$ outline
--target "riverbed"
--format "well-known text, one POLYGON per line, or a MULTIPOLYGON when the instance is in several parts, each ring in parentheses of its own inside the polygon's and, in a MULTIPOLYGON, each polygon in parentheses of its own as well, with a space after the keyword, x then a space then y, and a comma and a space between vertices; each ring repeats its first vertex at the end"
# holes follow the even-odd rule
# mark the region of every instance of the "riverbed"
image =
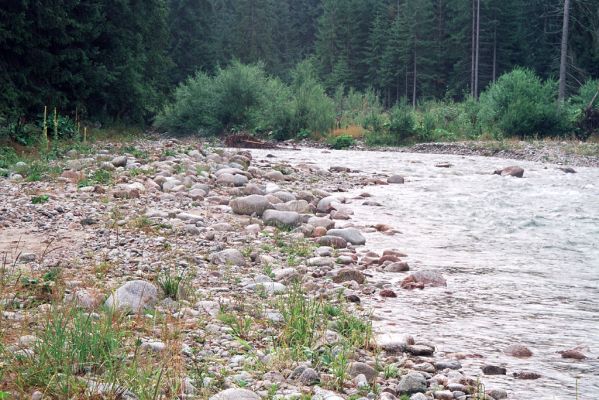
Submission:
POLYGON ((378 251, 394 247, 408 254, 407 260, 413 270, 440 270, 448 281, 447 287, 412 291, 401 290, 398 283, 405 275, 378 273, 371 279, 396 283, 397 299, 370 300, 377 331, 393 335, 409 335, 435 343, 440 354, 462 353, 483 356, 462 359, 466 373, 481 376, 488 388, 507 388, 511 399, 577 399, 597 399, 599 393, 599 168, 577 168, 577 174, 567 174, 549 164, 484 157, 360 151, 333 151, 305 148, 300 151, 256 150, 253 155, 259 159, 271 153, 279 160, 293 164, 310 163, 325 169, 335 166, 343 166, 359 171, 353 173, 376 176, 403 175, 407 179, 404 185, 373 185, 345 194, 350 200, 354 214, 349 222, 364 228, 381 222, 389 225, 401 232, 391 237, 375 232, 367 233, 367 249, 378 251), (504 348, 513 343, 523 344, 533 351, 532 358, 519 359, 503 354, 504 348), (493 175, 495 169, 516 164, 526 169, 523 179, 493 175), (507 367, 507 376, 482 376, 480 366, 490 363, 507 367), (579 346, 589 358, 581 361, 563 359, 557 352, 579 346), (541 374, 542 378, 532 381, 514 379, 512 372, 533 371, 541 374), (369 200, 381 203, 381 207, 366 206, 354 197, 365 191, 372 195, 369 200), (435 167, 438 162, 450 162, 451 168, 435 167))

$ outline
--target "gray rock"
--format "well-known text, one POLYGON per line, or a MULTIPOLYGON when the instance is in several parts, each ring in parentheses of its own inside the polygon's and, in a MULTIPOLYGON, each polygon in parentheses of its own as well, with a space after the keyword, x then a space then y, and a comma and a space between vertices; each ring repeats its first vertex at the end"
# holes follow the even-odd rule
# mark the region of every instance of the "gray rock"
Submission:
POLYGON ((492 365, 483 365, 485 366, 481 367, 483 374, 488 375, 506 375, 507 371, 506 368, 498 366, 492 365))
POLYGON ((285 191, 277 191, 279 192, 274 192, 273 195, 281 200, 281 201, 285 202, 289 202, 295 200, 297 200, 296 199, 295 195, 285 191))
POLYGON ((262 218, 265 224, 268 225, 283 227, 294 227, 298 225, 300 221, 300 217, 299 213, 291 211, 283 211, 273 210, 269 209, 269 210, 264 211, 262 218))
POLYGON ((220 392, 213 396, 208 399, 211 400, 260 400, 260 396, 253 392, 249 390, 245 389, 231 388, 220 392))
POLYGON ((269 172, 264 176, 268 179, 272 181, 281 181, 285 179, 285 178, 282 172, 278 171, 273 171, 269 172))
POLYGON ((436 361, 435 364, 435 368, 438 370, 450 369, 454 370, 458 370, 462 368, 462 366, 460 362, 456 360, 449 360, 445 361, 436 361))
POLYGON ((350 281, 354 281, 359 284, 363 284, 365 280, 365 277, 363 273, 356 269, 350 268, 343 268, 337 272, 337 273, 333 278, 333 282, 337 283, 341 283, 350 281))
POLYGON ((114 158, 113 158, 111 162, 114 167, 125 167, 127 163, 127 157, 125 156, 118 156, 114 158))
POLYGON ((252 283, 245 286, 245 288, 256 291, 263 290, 267 293, 271 294, 274 293, 281 293, 286 291, 286 286, 280 283, 276 282, 260 282, 256 283, 252 283))
POLYGON ((426 345, 408 345, 406 348, 406 352, 416 356, 428 356, 433 354, 434 352, 434 348, 426 345))
POLYGON ((323 236, 317 239, 317 243, 320 245, 324 246, 328 246, 332 247, 336 249, 342 249, 347 247, 347 242, 344 238, 340 237, 327 235, 328 236, 323 236))
POLYGON ((413 394, 410 398, 410 400, 429 400, 429 397, 422 393, 415 393, 417 394, 413 394))
POLYGON ((246 176, 237 174, 238 175, 234 175, 234 177, 233 182, 234 186, 239 187, 246 185, 249 181, 247 177, 246 176))
POLYGON ((398 175, 394 175, 387 178, 387 183, 392 184, 404 184, 405 182, 405 180, 403 176, 398 175))
POLYGON ((487 394, 496 400, 502 400, 507 398, 508 396, 507 390, 499 389, 488 390, 487 394))
POLYGON ((425 378, 422 374, 415 372, 411 372, 403 376, 397 386, 397 392, 404 394, 410 394, 420 392, 425 392, 427 388, 427 382, 425 378))
POLYGON ((158 300, 158 290, 155 285, 149 282, 141 280, 136 280, 134 281, 129 281, 117 289, 105 302, 105 306, 110 309, 114 309, 126 312, 130 312, 139 313, 145 309, 153 306, 158 300))
POLYGON ((228 249, 215 253, 210 256, 210 260, 213 264, 222 265, 228 265, 245 266, 246 262, 244 256, 239 250, 235 249, 228 249))
POLYGON ((337 202, 341 202, 341 201, 338 197, 334 196, 328 196, 324 198, 323 198, 318 202, 317 209, 319 212, 328 213, 332 204, 333 203, 337 202))
POLYGON ((425 287, 446 287, 447 283, 445 279, 442 274, 436 271, 426 270, 422 271, 418 271, 411 274, 402 281, 401 286, 402 288, 425 287))
POLYGON ((306 213, 310 211, 310 207, 308 202, 304 200, 294 200, 284 203, 275 204, 274 207, 276 210, 283 211, 292 211, 300 213, 306 213))
POLYGON ((366 240, 359 230, 352 228, 347 228, 343 229, 331 229, 327 231, 327 236, 335 236, 340 237, 344 239, 348 242, 354 245, 364 245, 366 242, 366 240))
POLYGON ((315 227, 323 227, 327 229, 334 227, 335 223, 336 222, 330 219, 331 218, 321 217, 310 217, 307 223, 315 227))
POLYGON ((351 377, 354 378, 360 374, 364 375, 369 382, 373 381, 377 378, 378 374, 376 370, 368 364, 361 362, 352 362, 349 366, 348 372, 351 377))
POLYGON ((320 378, 319 374, 313 369, 311 368, 307 368, 303 370, 298 379, 299 381, 305 385, 311 385, 315 384, 319 382, 320 378))
POLYGON ((259 195, 248 195, 250 196, 236 198, 231 200, 229 204, 235 214, 246 215, 255 215, 262 216, 265 210, 269 209, 272 207, 265 196, 259 195))

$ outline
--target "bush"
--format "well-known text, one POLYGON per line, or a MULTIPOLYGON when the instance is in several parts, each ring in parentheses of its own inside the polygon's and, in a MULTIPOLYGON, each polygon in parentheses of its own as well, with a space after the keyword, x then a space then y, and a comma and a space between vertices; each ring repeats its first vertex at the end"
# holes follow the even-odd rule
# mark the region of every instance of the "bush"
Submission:
POLYGON ((398 144, 408 139, 416 134, 416 121, 414 113, 410 106, 409 107, 405 101, 398 104, 391 109, 389 115, 389 132, 395 139, 398 144))
POLYGON ((531 71, 524 69, 517 69, 500 77, 498 81, 481 94, 479 118, 483 128, 491 132, 496 136, 516 136, 522 138, 538 136, 560 136, 572 130, 572 125, 567 117, 564 107, 557 107, 557 86, 555 81, 551 80, 544 82, 531 71))
POLYGON ((381 118, 383 111, 383 107, 377 94, 371 88, 364 92, 360 92, 351 88, 346 92, 345 87, 339 85, 334 95, 334 99, 338 122, 338 127, 342 128, 351 125, 360 125, 367 129, 377 128, 381 129, 381 118))
POLYGON ((259 133, 271 133, 278 140, 288 139, 303 129, 323 133, 330 129, 334 122, 334 105, 317 80, 308 63, 301 63, 293 73, 293 81, 290 88, 278 79, 267 75, 262 65, 245 65, 234 61, 228 68, 218 70, 215 76, 211 77, 201 72, 177 88, 173 102, 158 115, 155 123, 157 127, 183 133, 197 133, 208 135, 234 130, 247 130, 259 133))
POLYGON ((330 137, 328 140, 329 145, 334 149, 346 149, 354 145, 356 143, 355 142, 352 136, 348 135, 343 135, 335 137, 330 137))

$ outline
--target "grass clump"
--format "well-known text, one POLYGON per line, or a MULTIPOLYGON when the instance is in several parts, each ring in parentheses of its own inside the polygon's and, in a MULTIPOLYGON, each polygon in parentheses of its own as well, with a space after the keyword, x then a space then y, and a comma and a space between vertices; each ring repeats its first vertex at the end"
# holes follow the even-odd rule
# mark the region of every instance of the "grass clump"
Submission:
POLYGON ((82 180, 78 184, 79 189, 82 187, 93 186, 97 184, 106 185, 110 185, 113 181, 113 177, 111 172, 107 170, 100 169, 95 171, 82 180))
POLYGON ((341 149, 346 149, 354 145, 355 141, 353 137, 349 135, 345 134, 335 137, 330 137, 327 141, 330 147, 334 149, 340 150, 341 149))
POLYGON ((180 289, 182 289, 182 282, 184 278, 183 275, 175 275, 171 274, 171 271, 167 269, 162 272, 159 276, 157 281, 165 296, 174 300, 178 300, 180 296, 180 289))
POLYGON ((43 204, 48 202, 49 200, 49 195, 43 194, 45 195, 40 195, 32 197, 31 202, 33 204, 43 204))

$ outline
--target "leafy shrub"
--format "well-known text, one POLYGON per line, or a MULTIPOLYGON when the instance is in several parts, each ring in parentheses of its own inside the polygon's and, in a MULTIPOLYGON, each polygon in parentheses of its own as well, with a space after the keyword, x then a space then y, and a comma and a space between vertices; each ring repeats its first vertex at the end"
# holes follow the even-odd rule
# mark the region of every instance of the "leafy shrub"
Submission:
POLYGON ((572 126, 568 119, 564 107, 557 107, 557 89, 556 82, 552 80, 544 82, 532 71, 524 69, 517 69, 502 76, 481 95, 479 116, 484 128, 498 136, 516 136, 523 138, 537 136, 559 136, 571 131, 572 126))
POLYGON ((156 118, 155 125, 160 128, 187 133, 199 133, 205 135, 217 134, 223 131, 232 130, 237 131, 248 130, 260 133, 272 133, 275 138, 281 140, 287 139, 303 129, 322 133, 327 132, 334 124, 334 106, 307 63, 300 64, 293 72, 291 86, 286 85, 278 79, 267 75, 262 65, 245 65, 234 61, 229 67, 217 71, 216 75, 212 77, 200 72, 176 89, 173 102, 167 106, 156 118))
POLYGON ((335 106, 333 102, 326 94, 323 86, 319 82, 313 67, 308 60, 299 64, 292 72, 292 78, 291 89, 293 93, 293 130, 298 131, 307 130, 314 133, 326 133, 333 127, 335 119, 335 106))
POLYGON ((334 99, 338 122, 338 127, 342 128, 351 125, 360 125, 367 129, 373 124, 380 128, 381 119, 379 118, 383 112, 383 107, 377 94, 371 88, 362 93, 351 88, 347 92, 344 86, 340 86, 335 90, 334 99))
POLYGON ((389 132, 395 139, 397 143, 401 143, 410 137, 416 134, 416 121, 414 111, 404 102, 403 102, 391 108, 389 116, 389 132))
POLYGON ((356 143, 355 142, 352 136, 348 135, 342 135, 340 136, 334 137, 330 137, 328 141, 329 145, 334 149, 345 149, 350 147, 354 145, 356 143))

